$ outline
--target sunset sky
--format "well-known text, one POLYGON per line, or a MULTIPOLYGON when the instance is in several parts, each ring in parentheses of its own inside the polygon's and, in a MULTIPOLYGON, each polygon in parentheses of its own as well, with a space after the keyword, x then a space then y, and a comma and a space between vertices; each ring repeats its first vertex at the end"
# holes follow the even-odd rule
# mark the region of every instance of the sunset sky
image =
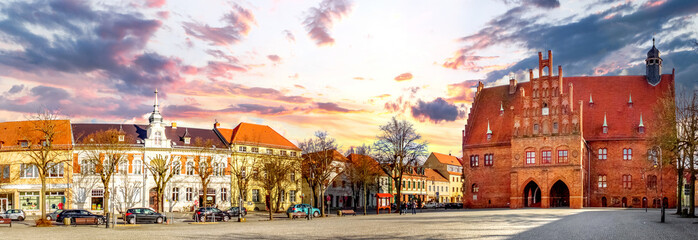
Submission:
POLYGON ((429 150, 461 156, 461 135, 477 82, 482 81, 487 86, 502 85, 511 77, 527 82, 526 69, 537 67, 537 52, 552 49, 555 63, 564 67, 566 76, 592 75, 644 75, 644 60, 654 37, 663 59, 663 74, 676 67, 677 88, 698 90, 698 0, 619 1, 607 0, 585 1, 531 0, 419 1, 332 0, 290 1, 155 0, 145 1, 21 1, 0 2, 0 121, 23 120, 42 106, 57 108, 74 122, 145 123, 152 108, 155 88, 160 92, 161 111, 166 122, 177 122, 179 126, 210 128, 216 119, 224 127, 233 129, 240 121, 268 125, 294 142, 311 137, 314 131, 325 130, 339 141, 343 149, 373 142, 379 127, 395 115, 409 120, 429 143, 429 150))

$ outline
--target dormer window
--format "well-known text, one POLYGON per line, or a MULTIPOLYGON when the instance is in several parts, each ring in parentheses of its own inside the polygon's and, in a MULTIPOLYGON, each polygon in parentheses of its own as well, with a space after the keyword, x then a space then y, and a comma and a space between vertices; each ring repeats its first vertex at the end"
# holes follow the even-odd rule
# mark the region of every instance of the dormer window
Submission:
POLYGON ((125 140, 125 135, 119 135, 118 138, 119 143, 120 142, 124 142, 125 140))
POLYGON ((608 127, 607 123, 606 114, 604 114, 604 121, 602 126, 602 130, 604 134, 607 134, 608 132, 608 127))
POLYGON ((191 142, 191 138, 189 137, 185 137, 184 140, 185 145, 186 144, 190 144, 191 142))
POLYGON ((638 126, 638 133, 642 134, 643 133, 645 132, 645 127, 643 123, 642 114, 641 114, 640 118, 640 122, 638 126))
POLYGON ((629 98, 629 99, 627 104, 629 108, 632 108, 633 106, 632 96, 630 93, 629 98))
POLYGON ((589 101, 589 105, 591 108, 594 104, 591 93, 590 96, 589 101))
POLYGON ((20 141, 20 147, 24 148, 28 148, 29 146, 29 142, 27 141, 20 141))

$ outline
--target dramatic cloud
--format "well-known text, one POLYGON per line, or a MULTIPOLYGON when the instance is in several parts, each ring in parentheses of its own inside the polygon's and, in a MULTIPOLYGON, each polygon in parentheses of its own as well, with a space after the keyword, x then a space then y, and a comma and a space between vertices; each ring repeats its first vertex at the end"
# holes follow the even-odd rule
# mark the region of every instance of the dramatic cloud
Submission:
POLYGON ((277 63, 281 61, 281 58, 277 55, 268 55, 267 58, 273 62, 277 63))
POLYGON ((283 33, 286 39, 287 40, 292 43, 295 43, 295 37, 291 31, 289 30, 284 30, 283 33))
POLYGON ((186 87, 182 89, 183 94, 190 95, 207 96, 211 95, 224 96, 228 96, 237 95, 266 100, 272 100, 290 103, 308 103, 312 99, 304 97, 287 95, 280 91, 272 88, 254 87, 250 87, 239 84, 227 82, 228 81, 217 81, 210 83, 199 81, 193 81, 188 83, 186 87))
POLYGON ((292 113, 289 110, 281 106, 274 107, 272 106, 267 106, 256 104, 239 104, 235 105, 230 105, 229 107, 221 109, 206 109, 195 106, 187 105, 169 105, 164 108, 163 111, 168 113, 168 116, 179 118, 206 117, 211 116, 218 116, 226 114, 248 114, 252 113, 262 115, 278 115, 292 113))
POLYGON ((393 101, 389 101, 384 104, 384 109, 392 113, 404 113, 408 108, 409 110, 411 103, 408 101, 406 99, 405 101, 401 95, 400 97, 393 101))
POLYGON ((18 85, 13 85, 10 89, 9 91, 8 89, 8 94, 14 94, 19 92, 23 90, 24 89, 24 85, 22 84, 18 85))
POLYGON ((411 107, 412 116, 416 119, 422 122, 427 121, 434 123, 438 123, 444 121, 454 121, 458 119, 462 119, 465 115, 465 111, 458 108, 458 107, 447 102, 442 98, 438 98, 430 102, 425 102, 420 99, 415 106, 411 107))
POLYGON ((166 2, 166 0, 146 0, 145 2, 145 6, 152 8, 159 8, 163 6, 166 2))
POLYGON ((394 78, 395 81, 404 81, 411 80, 413 77, 414 76, 410 73, 402 73, 394 78))
POLYGON ((313 7, 309 9, 306 17, 303 23, 308 33, 309 37, 315 41, 316 45, 321 46, 334 44, 335 39, 331 37, 329 31, 332 27, 335 21, 340 19, 348 14, 351 10, 351 3, 347 0, 323 0, 318 7, 313 7))
POLYGON ((472 102, 475 95, 477 85, 480 80, 467 80, 462 82, 448 85, 448 90, 449 102, 460 102, 458 103, 472 102))
POLYGON ((229 13, 225 15, 220 20, 228 25, 220 27, 212 27, 207 24, 204 24, 196 22, 187 22, 183 23, 183 28, 187 34, 205 41, 207 41, 214 45, 224 46, 237 43, 250 31, 251 25, 256 23, 254 16, 250 11, 238 5, 234 5, 229 13))
POLYGON ((318 102, 316 103, 318 108, 319 109, 331 112, 339 112, 343 113, 352 112, 354 111, 352 110, 338 106, 338 104, 330 102, 318 102))
POLYGON ((519 4, 530 5, 542 8, 557 8, 561 5, 560 4, 558 0, 505 0, 503 1, 507 4, 513 4, 511 3, 519 4))
MULTIPOLYGON (((460 39, 466 44, 459 52, 456 59, 465 59, 460 64, 449 65, 452 61, 447 60, 444 66, 466 66, 478 60, 473 58, 478 52, 497 45, 518 45, 530 50, 552 49, 554 53, 555 65, 562 65, 566 76, 604 74, 613 74, 615 66, 607 64, 600 68, 601 60, 613 55, 631 45, 647 44, 653 35, 661 36, 657 46, 664 52, 679 51, 687 46, 686 35, 679 34, 698 11, 698 1, 655 1, 649 6, 642 6, 631 1, 611 6, 607 9, 589 14, 573 21, 565 20, 553 24, 539 21, 540 15, 529 15, 530 9, 527 5, 515 7, 488 22, 486 26, 476 33, 460 39)), ((536 68, 538 55, 533 55, 499 70, 492 71, 487 74, 486 82, 493 82, 512 73, 518 73, 530 68, 536 68)), ((645 57, 644 53, 649 49, 637 49, 637 53, 630 58, 618 59, 620 65, 630 62, 641 62, 645 57)), ((531 2, 536 6, 556 6, 542 2, 531 2)), ((625 74, 644 74, 644 70, 625 74)), ((689 78, 679 75, 678 81, 689 78)), ((662 57, 670 60, 671 53, 662 57)), ((689 63, 676 63, 686 67, 689 63)), ((664 66, 668 66, 666 60, 664 66)))

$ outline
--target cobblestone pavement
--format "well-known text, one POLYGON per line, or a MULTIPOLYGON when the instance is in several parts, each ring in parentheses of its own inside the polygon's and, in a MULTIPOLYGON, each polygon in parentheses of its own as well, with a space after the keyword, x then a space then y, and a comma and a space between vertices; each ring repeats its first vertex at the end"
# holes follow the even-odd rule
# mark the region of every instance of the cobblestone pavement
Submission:
POLYGON ((692 239, 698 239, 698 224, 693 224, 697 219, 679 218, 675 215, 667 214, 667 223, 659 223, 659 210, 621 209, 588 208, 579 210, 565 209, 523 209, 513 210, 505 209, 433 211, 412 215, 401 215, 395 214, 318 218, 311 221, 282 218, 269 222, 258 216, 252 216, 246 223, 231 222, 199 225, 178 221, 170 225, 142 225, 110 229, 92 226, 58 226, 47 228, 37 228, 29 226, 30 222, 18 223, 11 228, 0 226, 0 239, 136 239, 140 238, 155 239, 225 239, 234 238, 267 239, 445 239, 692 239))

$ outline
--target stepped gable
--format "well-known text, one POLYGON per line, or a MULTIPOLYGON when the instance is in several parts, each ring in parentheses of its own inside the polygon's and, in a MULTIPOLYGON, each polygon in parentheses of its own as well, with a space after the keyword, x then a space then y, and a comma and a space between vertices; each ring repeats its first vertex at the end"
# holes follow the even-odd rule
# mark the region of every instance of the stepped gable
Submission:
MULTIPOLYGON (((563 87, 573 83, 573 91, 574 102, 570 105, 575 108, 579 108, 579 102, 583 101, 583 135, 586 140, 621 138, 640 138, 644 136, 637 131, 641 113, 646 127, 645 135, 651 131, 648 123, 655 119, 653 109, 658 99, 674 85, 674 73, 661 75, 661 81, 655 86, 648 84, 644 75, 632 76, 588 76, 564 77, 563 87), (603 134, 602 129, 604 113, 606 114, 609 127, 608 134, 603 134), (594 103, 592 107, 588 102, 589 95, 593 95, 594 103), (633 105, 627 104, 631 93, 633 105)), ((526 89, 530 82, 519 83, 515 94, 509 94, 509 85, 483 88, 476 96, 468 118, 464 142, 465 147, 490 144, 509 144, 512 137, 514 116, 522 114, 522 89, 526 89), (488 122, 493 133, 491 139, 487 141, 487 128, 488 122), (504 112, 500 115, 500 106, 503 106, 504 112)))

